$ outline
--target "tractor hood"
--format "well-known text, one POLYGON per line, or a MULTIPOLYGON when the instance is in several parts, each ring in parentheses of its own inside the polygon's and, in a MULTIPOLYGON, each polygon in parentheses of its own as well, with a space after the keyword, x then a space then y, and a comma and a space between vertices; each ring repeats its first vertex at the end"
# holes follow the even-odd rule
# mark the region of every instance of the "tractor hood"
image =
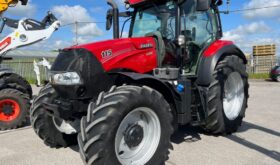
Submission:
POLYGON ((72 47, 67 49, 85 49, 92 53, 99 61, 102 65, 105 71, 110 71, 116 69, 124 69, 134 71, 139 73, 143 73, 150 72, 156 65, 156 45, 155 40, 151 37, 142 37, 140 38, 129 38, 110 40, 105 41, 86 44, 72 47))
POLYGON ((102 91, 108 90, 106 88, 113 84, 113 80, 109 73, 107 72, 131 71, 139 73, 150 73, 156 66, 156 51, 155 40, 151 37, 145 37, 141 38, 128 38, 124 39, 110 40, 99 42, 76 46, 75 46, 62 50, 56 59, 51 69, 51 79, 52 85, 61 97, 70 99, 87 98, 92 98, 102 91), (73 77, 68 75, 74 75, 77 81, 77 74, 79 75, 78 83, 72 83, 73 77), (71 79, 71 84, 65 84, 65 82, 70 81, 71 79))

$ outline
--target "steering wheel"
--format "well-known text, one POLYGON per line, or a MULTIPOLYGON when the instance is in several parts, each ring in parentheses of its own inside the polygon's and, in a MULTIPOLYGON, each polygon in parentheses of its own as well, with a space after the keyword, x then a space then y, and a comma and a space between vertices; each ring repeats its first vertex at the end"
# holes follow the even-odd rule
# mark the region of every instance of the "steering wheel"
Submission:
POLYGON ((195 47, 201 49, 201 47, 194 41, 187 41, 187 45, 190 46, 195 47))
POLYGON ((166 28, 165 30, 162 28, 160 27, 156 30, 159 31, 162 35, 162 37, 167 39, 171 40, 175 38, 174 33, 171 29, 166 28))

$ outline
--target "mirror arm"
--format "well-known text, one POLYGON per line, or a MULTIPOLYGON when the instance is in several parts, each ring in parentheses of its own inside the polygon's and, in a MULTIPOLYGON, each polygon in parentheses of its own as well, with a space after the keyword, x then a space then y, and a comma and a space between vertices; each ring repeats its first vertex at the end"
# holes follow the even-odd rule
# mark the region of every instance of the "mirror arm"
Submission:
POLYGON ((121 17, 131 17, 133 13, 134 12, 127 11, 125 12, 120 12, 119 15, 121 17))

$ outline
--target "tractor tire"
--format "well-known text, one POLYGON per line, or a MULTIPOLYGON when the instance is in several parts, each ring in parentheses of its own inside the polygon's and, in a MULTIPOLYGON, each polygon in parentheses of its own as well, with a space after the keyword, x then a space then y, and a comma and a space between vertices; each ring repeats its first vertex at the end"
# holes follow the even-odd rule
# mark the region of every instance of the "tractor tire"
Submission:
POLYGON ((31 108, 31 123, 34 130, 37 135, 43 140, 46 145, 52 148, 69 147, 67 146, 76 145, 77 143, 77 134, 67 134, 60 132, 57 128, 54 123, 53 117, 52 117, 46 113, 48 112, 44 109, 43 104, 45 101, 49 102, 51 98, 52 99, 56 97, 56 93, 54 89, 53 89, 51 85, 46 85, 40 92, 38 96, 34 100, 33 104, 31 108))
POLYGON ((237 131, 238 127, 241 126, 243 118, 245 117, 245 112, 247 107, 247 103, 249 96, 248 91, 249 87, 248 80, 248 75, 246 72, 246 67, 242 59, 236 56, 232 55, 233 56, 227 56, 217 64, 214 74, 214 80, 211 84, 208 89, 207 106, 207 114, 205 130, 209 132, 215 134, 230 134, 237 131))
POLYGON ((78 136, 78 140, 81 156, 85 164, 93 165, 127 165, 134 161, 134 164, 143 164, 154 165, 163 164, 167 159, 168 161, 169 150, 172 146, 170 140, 171 134, 173 133, 172 120, 173 116, 169 105, 160 93, 148 87, 128 86, 114 87, 107 93, 102 92, 99 96, 96 102, 89 105, 87 117, 83 117, 81 121, 81 132, 78 136))
POLYGON ((22 126, 27 123, 29 116, 30 103, 28 95, 21 92, 15 89, 2 89, 4 90, 0 90, 0 130, 16 129, 17 128, 22 126))
POLYGON ((22 77, 20 75, 13 73, 12 74, 8 74, 4 75, 0 78, 0 82, 1 80, 3 81, 3 85, 1 85, 5 88, 9 88, 16 89, 22 92, 23 93, 29 94, 28 95, 31 99, 33 94, 31 85, 22 77))

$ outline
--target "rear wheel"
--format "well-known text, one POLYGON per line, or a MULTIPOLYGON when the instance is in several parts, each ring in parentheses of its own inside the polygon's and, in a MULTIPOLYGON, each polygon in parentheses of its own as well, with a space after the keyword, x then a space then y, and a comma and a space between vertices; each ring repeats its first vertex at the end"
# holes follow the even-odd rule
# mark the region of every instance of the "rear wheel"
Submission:
POLYGON ((40 92, 39 96, 35 98, 33 104, 31 108, 31 123, 36 133, 44 142, 47 146, 56 148, 63 147, 67 147, 71 145, 77 144, 77 130, 74 129, 74 124, 78 123, 76 122, 64 121, 64 120, 57 118, 55 118, 49 115, 43 105, 44 102, 49 102, 56 97, 56 93, 55 90, 50 86, 52 85, 46 85, 40 92))
POLYGON ((4 89, 0 91, 0 130, 14 129, 23 126, 27 122, 29 114, 30 103, 28 95, 21 92, 15 89, 4 89))
POLYGON ((249 85, 248 84, 248 75, 246 72, 246 67, 242 59, 236 56, 227 56, 219 62, 215 70, 214 76, 215 80, 211 84, 208 89, 208 112, 208 116, 206 120, 206 130, 215 134, 224 133, 230 134, 231 133, 236 132, 238 128, 241 124, 244 117, 247 106, 248 92, 249 85))
POLYGON ((163 163, 168 159, 169 149, 171 147, 170 138, 173 131, 172 124, 172 115, 170 107, 161 94, 152 89, 147 87, 127 86, 122 86, 118 88, 114 87, 107 93, 101 93, 96 103, 91 103, 88 110, 88 115, 81 120, 81 132, 78 137, 81 156, 86 164, 107 165, 111 165, 120 164, 124 165, 137 164, 149 164, 154 165, 163 163))

